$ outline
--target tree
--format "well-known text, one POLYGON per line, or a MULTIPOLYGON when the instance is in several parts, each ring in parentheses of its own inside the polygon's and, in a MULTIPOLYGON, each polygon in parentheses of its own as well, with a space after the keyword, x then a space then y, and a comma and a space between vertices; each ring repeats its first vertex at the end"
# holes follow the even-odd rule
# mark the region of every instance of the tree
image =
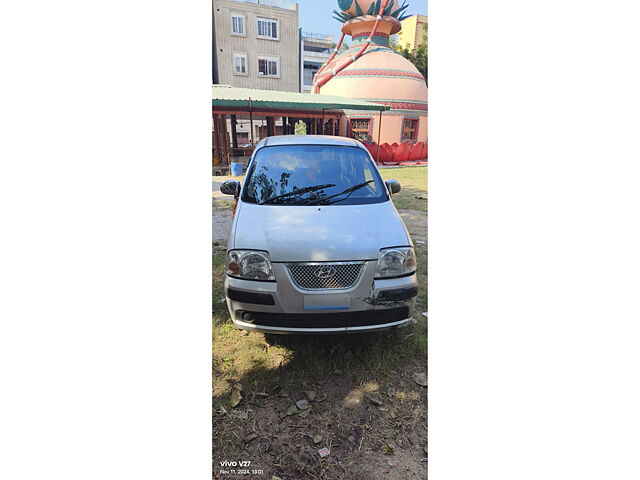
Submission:
POLYGON ((294 131, 295 135, 306 135, 306 124, 301 120, 300 120, 295 124, 294 131))
POLYGON ((392 45, 393 49, 411 62, 425 78, 425 81, 428 85, 428 54, 427 45, 422 45, 413 51, 398 45, 392 45))
POLYGON ((338 54, 341 54, 350 48, 348 42, 343 40, 343 42, 340 47, 338 51, 338 54))
POLYGON ((428 38, 426 43, 413 50, 406 48, 399 44, 398 39, 398 34, 390 36, 390 47, 413 63, 419 71, 424 77, 427 84, 428 84, 428 38))

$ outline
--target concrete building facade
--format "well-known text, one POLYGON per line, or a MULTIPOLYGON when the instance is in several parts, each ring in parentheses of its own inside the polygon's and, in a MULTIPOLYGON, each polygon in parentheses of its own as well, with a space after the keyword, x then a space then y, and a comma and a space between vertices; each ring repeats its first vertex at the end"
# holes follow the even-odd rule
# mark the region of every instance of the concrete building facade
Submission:
POLYGON ((301 69, 301 79, 300 92, 306 93, 310 93, 313 85, 313 77, 323 64, 328 61, 335 45, 333 36, 324 34, 307 32, 301 32, 301 59, 300 63, 301 69))
POLYGON ((428 17, 424 15, 414 15, 401 21, 401 30, 398 35, 398 41, 399 45, 412 51, 423 45, 427 44, 428 17))
POLYGON ((213 84, 229 84, 236 87, 299 92, 301 80, 300 60, 299 19, 298 3, 282 0, 213 0, 213 84))

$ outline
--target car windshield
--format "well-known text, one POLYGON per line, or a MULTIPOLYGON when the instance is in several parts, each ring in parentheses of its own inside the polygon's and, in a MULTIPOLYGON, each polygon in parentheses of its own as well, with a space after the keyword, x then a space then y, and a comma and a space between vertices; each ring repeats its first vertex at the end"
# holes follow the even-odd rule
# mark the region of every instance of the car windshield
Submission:
POLYGON ((388 200, 387 192, 377 170, 366 151, 357 147, 329 145, 285 145, 279 146, 265 147, 257 151, 249 169, 243 190, 242 198, 243 202, 274 205, 352 205, 380 203, 388 200))

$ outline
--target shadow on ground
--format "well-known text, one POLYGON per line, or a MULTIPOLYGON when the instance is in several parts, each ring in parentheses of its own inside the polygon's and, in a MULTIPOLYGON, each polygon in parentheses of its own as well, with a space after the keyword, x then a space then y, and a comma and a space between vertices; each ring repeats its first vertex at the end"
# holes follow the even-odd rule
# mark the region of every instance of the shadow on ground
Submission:
POLYGON ((426 373, 426 319, 406 328, 380 333, 326 336, 268 336, 236 330, 220 331, 220 335, 236 337, 239 347, 249 354, 250 369, 229 365, 240 353, 222 352, 214 358, 214 381, 218 379, 213 398, 214 478, 219 478, 220 462, 237 458, 249 459, 255 467, 264 469, 267 476, 276 475, 283 479, 315 478, 332 479, 424 478, 426 474, 427 389, 414 381, 413 374, 426 373), (234 408, 232 401, 240 387, 242 400, 234 408), (330 451, 329 456, 321 458, 318 451, 326 446, 330 451))

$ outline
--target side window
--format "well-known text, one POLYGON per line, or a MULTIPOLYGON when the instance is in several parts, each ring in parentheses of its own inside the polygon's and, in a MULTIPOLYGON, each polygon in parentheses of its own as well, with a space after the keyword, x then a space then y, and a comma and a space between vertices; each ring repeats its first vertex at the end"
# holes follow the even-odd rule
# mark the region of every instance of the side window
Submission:
POLYGON ((403 122, 402 141, 417 141, 418 123, 418 119, 405 118, 403 122))
POLYGON ((236 35, 245 36, 245 20, 244 15, 240 14, 231 14, 231 20, 232 34, 236 35))
POLYGON ((257 36, 260 38, 264 38, 277 40, 279 39, 278 32, 279 31, 278 24, 278 20, 274 19, 261 18, 257 18, 257 36))
POLYGON ((351 137, 363 143, 371 143, 370 128, 371 119, 351 119, 349 125, 350 127, 351 137))
POLYGON ((274 57, 258 57, 258 75, 262 76, 279 77, 279 59, 274 57))
POLYGON ((233 69, 235 75, 247 75, 247 54, 233 54, 233 69))

